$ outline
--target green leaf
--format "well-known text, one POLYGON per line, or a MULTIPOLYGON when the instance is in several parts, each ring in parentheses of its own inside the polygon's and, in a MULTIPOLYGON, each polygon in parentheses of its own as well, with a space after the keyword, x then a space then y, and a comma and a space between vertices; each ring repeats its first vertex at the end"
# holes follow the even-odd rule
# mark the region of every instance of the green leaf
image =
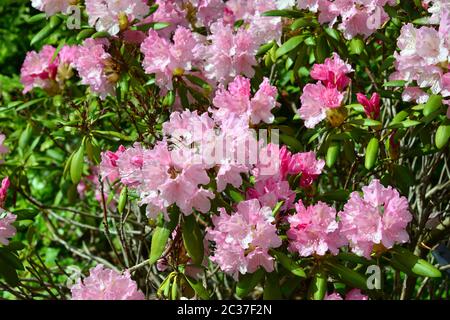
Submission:
POLYGON ((281 295, 280 285, 277 273, 274 272, 266 274, 266 278, 264 288, 263 299, 266 300, 278 300, 282 299, 282 293, 281 295))
POLYGON ((358 288, 363 290, 367 289, 367 281, 366 277, 355 271, 347 267, 337 263, 333 261, 326 261, 325 263, 328 271, 334 275, 341 281, 353 288, 358 288))
POLYGON ((322 300, 325 296, 327 289, 327 276, 324 270, 319 270, 319 271, 315 273, 313 278, 308 289, 308 299, 311 300, 322 300))
POLYGON ((192 259, 193 263, 197 265, 201 265, 204 258, 204 250, 203 237, 202 233, 194 216, 194 215, 185 216, 184 221, 182 228, 182 233, 184 245, 189 255, 192 259))
POLYGON ((286 17, 289 18, 301 18, 303 17, 303 13, 299 11, 293 10, 271 10, 266 12, 264 12, 263 15, 264 16, 286 17))
POLYGON ((208 300, 210 299, 210 295, 207 290, 207 289, 203 287, 203 285, 200 281, 189 276, 185 274, 184 273, 185 278, 193 290, 194 290, 198 297, 199 297, 204 300, 208 300))
POLYGON ((423 259, 419 258, 409 251, 401 247, 397 247, 392 250, 392 257, 391 262, 394 268, 398 269, 408 274, 414 274, 420 276, 428 277, 433 278, 441 277, 442 275, 440 271, 432 265, 423 259))
POLYGON ((76 41, 81 41, 89 37, 95 33, 95 29, 91 28, 87 28, 89 29, 84 29, 79 32, 76 38, 78 40, 76 41))
POLYGON ((369 142, 367 148, 366 147, 365 162, 365 167, 368 171, 369 170, 373 168, 377 160, 379 149, 379 143, 378 138, 373 137, 369 142))
POLYGON ((264 271, 260 268, 255 272, 251 274, 249 274, 241 275, 236 287, 236 293, 239 297, 243 298, 247 296, 262 279, 264 275, 264 271))
POLYGON ((359 38, 353 38, 350 42, 349 47, 349 51, 351 54, 358 55, 362 55, 360 54, 364 51, 365 45, 365 44, 363 40, 359 38))
POLYGON ((46 19, 46 14, 44 13, 40 13, 33 16, 32 16, 28 19, 25 21, 29 24, 31 24, 42 21, 46 19))
POLYGON ((91 38, 95 39, 100 38, 106 38, 110 36, 110 34, 108 32, 104 31, 99 31, 101 32, 97 32, 92 35, 91 38))
POLYGON ((304 270, 295 262, 285 254, 281 252, 275 250, 271 250, 271 252, 276 258, 279 263, 285 268, 293 274, 299 277, 306 278, 306 274, 304 270))
POLYGON ((317 39, 317 43, 315 47, 315 54, 316 62, 319 63, 323 63, 325 59, 329 56, 329 46, 325 35, 321 34, 317 39))
POLYGON ((438 149, 442 149, 448 142, 450 138, 450 124, 443 124, 439 126, 436 132, 435 138, 435 142, 436 146, 438 149))
POLYGON ((305 37, 302 35, 298 35, 300 36, 295 36, 291 38, 287 41, 279 48, 276 51, 276 58, 278 58, 290 52, 299 46, 303 41, 305 37))
POLYGON ((347 201, 350 193, 349 191, 343 189, 339 189, 333 191, 327 192, 320 196, 321 199, 327 202, 334 201, 344 202, 347 201))
POLYGON ((124 208, 125 208, 128 198, 128 190, 127 186, 124 186, 121 191, 117 208, 119 213, 123 213, 124 208))
POLYGON ((348 122, 350 123, 359 126, 365 126, 372 127, 381 126, 382 124, 380 121, 372 119, 367 118, 365 119, 355 119, 348 122))
POLYGON ((240 192, 236 190, 232 189, 230 189, 229 194, 233 201, 233 202, 238 203, 245 200, 245 199, 244 195, 240 192))
POLYGON ((84 147, 84 143, 82 143, 78 150, 74 153, 72 159, 71 158, 70 173, 71 179, 74 184, 78 184, 80 182, 83 171, 84 163, 84 153, 85 149, 84 147))
POLYGON ((45 39, 53 32, 55 28, 52 28, 48 23, 44 28, 39 31, 32 39, 30 43, 31 46, 45 39))
POLYGON ((394 81, 389 81, 384 83, 383 86, 386 87, 403 87, 405 86, 407 82, 403 80, 392 80, 394 81))
POLYGON ((438 95, 431 95, 428 100, 424 107, 423 111, 423 115, 426 117, 428 116, 437 110, 442 106, 442 96, 438 95))

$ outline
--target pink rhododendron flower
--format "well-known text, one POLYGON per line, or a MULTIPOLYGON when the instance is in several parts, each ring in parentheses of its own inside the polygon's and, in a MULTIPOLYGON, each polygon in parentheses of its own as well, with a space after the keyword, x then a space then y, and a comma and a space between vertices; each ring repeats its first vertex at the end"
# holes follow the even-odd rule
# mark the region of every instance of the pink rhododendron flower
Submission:
POLYGON ((297 0, 299 9, 308 9, 312 12, 319 12, 319 22, 323 24, 328 23, 332 26, 337 22, 338 16, 342 19, 338 27, 343 33, 346 39, 350 39, 359 34, 367 38, 383 25, 389 18, 383 7, 387 4, 391 6, 396 5, 396 0, 338 0, 334 1, 330 0, 297 0))
POLYGON ((274 208, 279 201, 284 201, 283 205, 281 208, 281 212, 292 208, 295 200, 296 192, 290 189, 289 182, 284 180, 279 180, 271 178, 266 180, 256 181, 254 188, 247 189, 246 195, 247 199, 256 199, 260 202, 261 206, 266 206, 274 208))
POLYGON ((218 264, 223 271, 232 275, 236 280, 239 274, 252 273, 256 271, 259 267, 263 267, 267 272, 272 272, 274 268, 274 259, 268 253, 268 249, 279 247, 282 243, 276 232, 276 227, 272 222, 274 221, 271 208, 267 207, 261 207, 258 200, 254 199, 238 203, 236 212, 230 215, 222 208, 219 209, 220 215, 212 217, 214 228, 208 228, 206 238, 211 241, 215 242, 216 249, 210 259, 214 262, 218 264))
POLYGON ((160 37, 156 31, 150 29, 148 36, 141 45, 141 50, 144 54, 143 66, 147 74, 156 74, 156 82, 160 88, 173 89, 172 81, 173 75, 181 75, 186 71, 190 71, 196 62, 193 52, 197 42, 193 34, 190 30, 183 27, 178 27, 175 32, 172 43, 165 39, 160 37))
POLYGON ((380 95, 377 93, 372 94, 371 98, 369 100, 364 94, 360 93, 357 93, 357 99, 360 104, 363 105, 366 116, 371 119, 378 119, 380 114, 380 95))
POLYGON ((72 300, 144 300, 145 298, 144 294, 139 290, 136 284, 132 279, 128 271, 121 274, 116 271, 106 268, 100 264, 90 270, 90 275, 82 280, 80 279, 75 285, 71 287, 72 300))
POLYGON ((93 39, 89 38, 83 42, 83 45, 79 46, 77 54, 78 55, 74 63, 75 67, 80 75, 82 84, 88 85, 93 93, 99 94, 102 99, 106 98, 107 95, 115 93, 115 84, 118 79, 117 71, 111 56, 105 49, 109 44, 107 40, 99 39, 93 39))
POLYGON ((386 187, 382 186, 379 180, 374 179, 369 186, 363 187, 363 194, 362 198, 358 192, 353 192, 343 211, 339 213, 341 225, 341 232, 347 239, 353 252, 370 259, 370 257, 374 244, 381 244, 388 249, 393 247, 397 243, 404 243, 408 241, 409 237, 406 228, 407 224, 412 220, 412 216, 408 209, 408 202, 406 198, 399 195, 398 191, 390 187, 386 187))
POLYGON ((101 154, 100 172, 103 180, 107 179, 111 182, 115 181, 120 177, 119 168, 117 162, 119 158, 120 154, 122 154, 126 150, 124 146, 120 146, 116 152, 106 151, 101 154))
POLYGON ((97 31, 105 31, 113 35, 115 35, 127 28, 129 23, 136 19, 139 20, 143 19, 145 15, 149 12, 149 8, 145 0, 105 0, 101 1, 95 0, 86 0, 86 8, 89 18, 89 24, 93 27, 95 27, 97 31))
POLYGON ((301 201, 295 205, 296 209, 296 214, 287 218, 290 224, 290 229, 286 232, 290 242, 289 249, 294 252, 298 252, 300 256, 311 256, 312 254, 323 255, 328 251, 335 255, 339 252, 339 248, 347 243, 345 239, 339 234, 339 224, 336 220, 336 210, 321 201, 316 204, 306 208, 301 201))
POLYGON ((449 49, 448 36, 449 32, 441 27, 439 31, 432 27, 424 26, 420 28, 416 28, 411 24, 407 24, 402 27, 401 33, 397 41, 400 52, 394 52, 396 72, 391 75, 390 80, 406 80, 408 83, 415 82, 418 88, 413 85, 405 90, 402 97, 404 101, 414 101, 418 103, 422 103, 426 102, 428 98, 428 94, 420 89, 429 88, 433 94, 446 94, 446 69, 441 66, 448 64, 449 49))
POLYGON ((5 177, 2 181, 1 183, 0 192, 0 208, 4 208, 6 200, 7 194, 8 189, 10 185, 10 182, 9 177, 5 177))
POLYGON ((315 179, 321 174, 323 169, 325 165, 325 161, 321 159, 317 159, 315 152, 309 151, 311 152, 306 152, 294 154, 291 158, 289 163, 288 172, 290 174, 296 175, 301 174, 300 183, 301 186, 304 187, 310 186, 315 179))
MULTIPOLYGON (((362 294, 360 289, 351 289, 346 295, 345 300, 368 300, 368 296, 362 294)), ((343 299, 339 293, 333 293, 329 295, 327 294, 324 299, 325 300, 343 300, 343 299)))
POLYGON ((31 1, 31 5, 38 10, 43 11, 45 12, 47 16, 51 16, 57 13, 67 13, 67 9, 72 5, 76 4, 78 0, 33 0, 31 1))
POLYGON ((272 123, 274 119, 274 115, 270 111, 277 106, 276 99, 277 89, 269 84, 269 80, 265 78, 253 98, 251 98, 251 89, 250 80, 241 76, 237 76, 228 86, 226 91, 223 86, 220 86, 213 101, 214 106, 219 109, 213 113, 217 119, 223 119, 228 117, 232 114, 241 116, 242 115, 247 115, 252 123, 253 124, 257 124, 261 122, 272 123))
POLYGON ((175 0, 156 0, 154 4, 158 5, 158 9, 153 14, 141 21, 142 24, 147 24, 153 22, 158 22, 169 23, 170 25, 164 29, 157 31, 161 36, 168 39, 170 35, 176 28, 180 26, 185 27, 189 27, 189 22, 187 18, 188 13, 187 10, 183 5, 183 1, 175 0))
POLYGON ((343 61, 337 53, 333 53, 332 58, 326 58, 323 64, 314 64, 311 70, 310 75, 313 79, 321 81, 325 86, 330 86, 337 87, 340 92, 347 87, 350 81, 347 75, 353 71, 352 67, 348 64, 343 61))
POLYGON ((56 49, 49 45, 45 45, 39 53, 32 51, 27 53, 26 57, 21 69, 21 82, 24 86, 23 93, 27 93, 37 86, 51 92, 56 85, 55 81, 58 67, 58 60, 52 60, 56 49))
POLYGON ((340 107, 344 99, 344 95, 338 91, 336 87, 325 87, 320 81, 316 84, 307 84, 303 89, 303 93, 300 99, 301 101, 301 106, 298 111, 301 119, 305 121, 305 126, 308 128, 313 128, 320 122, 326 118, 327 110, 340 107))
POLYGON ((236 32, 231 25, 225 25, 220 21, 211 24, 211 35, 206 38, 212 44, 200 46, 196 49, 196 56, 205 61, 204 70, 207 78, 223 83, 227 83, 239 75, 243 75, 250 78, 254 76, 254 71, 253 67, 257 64, 255 56, 260 44, 256 40, 248 29, 239 28, 236 32))
POLYGON ((6 245, 10 244, 9 243, 8 237, 9 238, 13 237, 16 233, 16 228, 12 225, 15 221, 17 217, 16 215, 10 213, 6 213, 6 215, 2 217, 0 217, 0 244, 6 245))

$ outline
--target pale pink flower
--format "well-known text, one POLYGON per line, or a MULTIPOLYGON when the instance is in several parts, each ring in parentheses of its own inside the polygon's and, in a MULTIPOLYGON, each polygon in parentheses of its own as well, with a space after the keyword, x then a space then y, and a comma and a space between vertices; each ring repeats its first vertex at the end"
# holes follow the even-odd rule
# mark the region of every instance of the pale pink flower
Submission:
POLYGON ((129 23, 133 22, 136 19, 141 21, 149 11, 149 7, 144 0, 105 0, 101 1, 95 0, 86 0, 86 10, 89 17, 89 24, 93 27, 95 27, 97 31, 105 31, 113 35, 115 35, 127 28, 129 23))
POLYGON ((410 240, 406 230, 407 224, 412 220, 412 216, 408 209, 408 202, 406 198, 399 195, 398 191, 389 186, 387 187, 382 186, 379 180, 374 179, 369 186, 363 187, 363 197, 357 192, 353 192, 343 211, 338 214, 341 222, 341 232, 347 239, 353 252, 370 259, 370 257, 374 244, 381 244, 388 249, 393 247, 396 243, 404 243, 410 240))
POLYGON ((417 103, 425 103, 427 102, 429 98, 429 94, 424 91, 418 87, 409 87, 405 88, 402 94, 402 100, 406 102, 411 102, 413 101, 417 103))
POLYGON ((145 298, 144 294, 139 290, 136 283, 131 278, 130 274, 127 270, 122 274, 116 271, 106 268, 100 264, 90 270, 90 275, 82 280, 81 279, 71 287, 72 300, 144 300, 145 298))
POLYGON ((178 27, 175 32, 173 39, 173 43, 159 36, 156 31, 150 29, 148 36, 141 45, 141 50, 144 54, 143 66, 147 74, 156 74, 156 82, 160 88, 165 88, 169 90, 173 89, 172 81, 174 74, 182 75, 185 71, 189 71, 197 62, 194 56, 193 51, 197 44, 197 41, 193 34, 190 30, 183 27, 178 27))
POLYGON ((9 238, 13 237, 16 233, 16 228, 12 225, 15 221, 17 217, 16 215, 10 213, 6 213, 6 216, 2 217, 0 217, 0 244, 6 245, 10 244, 9 243, 8 237, 9 238))
POLYGON ((340 92, 347 87, 350 81, 347 75, 353 71, 351 65, 343 61, 337 53, 333 53, 332 58, 326 58, 323 64, 314 64, 311 70, 310 75, 313 79, 321 81, 325 86, 333 85, 333 87, 337 87, 340 92))
POLYGON ((26 57, 21 69, 21 82, 24 86, 23 93, 27 93, 36 87, 42 88, 50 92, 57 82, 55 82, 58 66, 58 60, 53 58, 56 49, 49 45, 45 45, 39 53, 32 51, 27 53, 26 57))
POLYGON ((38 10, 43 11, 45 12, 47 16, 51 16, 56 14, 59 13, 67 13, 67 9, 72 5, 76 4, 77 1, 71 0, 33 0, 31 1, 31 5, 38 10))
POLYGON ((213 22, 224 16, 223 15, 225 7, 225 3, 221 0, 192 0, 191 3, 197 8, 197 12, 196 17, 201 25, 205 26, 209 26, 213 22))
POLYGON ((120 155, 126 150, 124 146, 120 146, 116 152, 106 151, 107 152, 102 152, 101 157, 102 160, 100 164, 100 175, 102 176, 102 180, 107 179, 111 182, 116 181, 119 177, 120 173, 119 172, 119 168, 117 162, 120 155))
POLYGON ((339 252, 339 248, 347 244, 346 240, 339 234, 339 224, 336 220, 336 210, 321 201, 306 208, 300 200, 296 205, 296 214, 287 218, 290 224, 290 229, 286 232, 290 241, 289 248, 292 252, 298 252, 300 256, 310 256, 314 254, 323 255, 328 251, 335 255, 339 252))
POLYGON ((196 47, 196 56, 200 59, 205 61, 204 70, 207 78, 222 83, 227 83, 239 75, 243 75, 250 78, 254 75, 254 67, 257 63, 255 56, 260 44, 254 36, 248 29, 240 28, 235 32, 233 26, 226 25, 220 20, 210 25, 211 34, 206 39, 212 43, 209 45, 204 45, 196 47))
POLYGON ((268 249, 279 247, 282 243, 276 232, 276 226, 271 223, 275 220, 272 215, 272 210, 268 207, 261 207, 258 200, 254 199, 238 203, 236 212, 230 215, 222 208, 219 209, 220 215, 212 217, 214 228, 208 228, 206 238, 211 241, 215 242, 215 248, 214 255, 209 258, 219 265, 222 270, 237 279, 239 274, 253 273, 261 266, 268 272, 274 271, 274 259, 268 253, 268 249))
POLYGON ((315 179, 321 174, 323 169, 325 165, 325 161, 321 159, 317 159, 315 152, 309 151, 311 152, 306 152, 294 154, 290 159, 288 173, 294 175, 301 174, 300 182, 300 186, 305 187, 310 186, 315 179))
POLYGON ((108 94, 113 94, 115 91, 115 84, 117 80, 110 76, 107 71, 113 69, 113 65, 114 63, 110 54, 104 48, 109 46, 108 41, 103 39, 93 39, 89 38, 83 42, 83 45, 79 46, 76 59, 74 64, 84 85, 88 85, 93 93, 99 94, 102 99, 105 99, 108 94))
POLYGON ((261 206, 266 206, 274 208, 279 201, 283 201, 284 202, 281 208, 281 212, 292 208, 295 200, 296 192, 290 189, 289 181, 273 179, 275 178, 269 178, 271 179, 261 180, 256 182, 254 188, 247 189, 246 196, 247 199, 256 199, 260 202, 261 206))
POLYGON ((228 86, 227 91, 222 84, 217 91, 213 101, 214 106, 219 109, 213 113, 217 119, 224 119, 229 117, 233 114, 238 116, 245 115, 249 116, 252 124, 258 124, 262 121, 266 123, 272 123, 274 119, 274 115, 270 111, 277 106, 276 97, 277 93, 277 89, 269 84, 269 80, 265 77, 259 89, 255 94, 253 98, 251 96, 251 89, 250 80, 241 76, 237 76, 228 86))
POLYGON ((136 187, 142 183, 142 169, 144 162, 144 151, 139 143, 135 143, 132 147, 126 149, 120 153, 116 161, 119 172, 121 182, 126 185, 130 187, 136 187))
POLYGON ((308 128, 313 128, 320 122, 326 118, 327 109, 334 109, 340 107, 344 99, 344 95, 335 87, 325 87, 320 81, 316 84, 307 84, 303 89, 303 93, 300 99, 301 101, 301 106, 298 112, 301 119, 305 121, 305 126, 308 128))
POLYGON ((358 101, 364 108, 365 113, 368 118, 373 119, 378 119, 378 118, 380 114, 380 95, 377 93, 372 94, 371 98, 369 100, 364 94, 360 93, 357 93, 357 99, 358 101))
POLYGON ((185 27, 189 27, 189 21, 187 20, 187 16, 188 12, 183 6, 183 1, 175 0, 156 0, 155 3, 158 7, 157 11, 148 17, 141 21, 142 24, 147 24, 153 22, 158 22, 169 23, 170 25, 164 29, 157 31, 161 36, 168 39, 170 35, 176 28, 180 26, 185 27))

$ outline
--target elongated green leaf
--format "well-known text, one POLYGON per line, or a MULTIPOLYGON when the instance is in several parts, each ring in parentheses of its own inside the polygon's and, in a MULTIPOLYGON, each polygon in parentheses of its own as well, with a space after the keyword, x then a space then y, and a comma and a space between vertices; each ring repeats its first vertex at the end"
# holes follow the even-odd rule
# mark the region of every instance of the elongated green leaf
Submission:
POLYGON ((328 168, 332 168, 334 165, 339 155, 340 150, 341 146, 339 142, 337 141, 332 141, 328 147, 326 157, 326 164, 328 168))
POLYGON ((326 261, 326 268, 329 272, 335 276, 341 281, 353 288, 367 289, 367 281, 366 277, 355 271, 347 267, 337 263, 333 261, 326 261))
POLYGON ((70 173, 71 179, 74 184, 78 184, 80 182, 83 171, 84 163, 84 152, 85 150, 83 142, 82 144, 79 148, 73 155, 72 159, 71 160, 70 173))
POLYGON ((276 54, 276 58, 278 58, 290 52, 299 46, 303 41, 305 37, 302 35, 298 35, 300 36, 295 36, 291 38, 287 41, 279 48, 277 49, 276 54))
POLYGON ((184 218, 184 222, 182 228, 182 233, 184 245, 189 255, 193 261, 195 265, 201 265, 204 258, 204 251, 203 236, 201 231, 196 220, 195 219, 194 215, 189 215, 184 218))
POLYGON ((426 117, 433 113, 435 111, 439 109, 442 105, 442 96, 438 95, 431 95, 428 100, 424 107, 423 112, 424 116, 426 117))
POLYGON ((396 247, 392 252, 392 257, 391 262, 394 267, 395 268, 408 274, 413 274, 426 277, 436 278, 442 276, 441 272, 427 261, 416 256, 412 253, 405 249, 401 247, 396 247))
POLYGON ((304 270, 295 262, 285 254, 281 252, 275 250, 271 250, 271 252, 276 258, 279 263, 293 274, 299 277, 305 278, 306 274, 304 270))

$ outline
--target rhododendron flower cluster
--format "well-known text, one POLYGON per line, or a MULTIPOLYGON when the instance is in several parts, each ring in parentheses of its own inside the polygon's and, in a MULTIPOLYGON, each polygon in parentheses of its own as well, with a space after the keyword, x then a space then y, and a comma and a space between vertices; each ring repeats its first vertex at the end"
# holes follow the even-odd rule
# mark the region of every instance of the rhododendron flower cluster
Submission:
POLYGON ((47 16, 51 16, 57 13, 66 13, 69 6, 76 4, 78 0, 31 0, 31 2, 32 6, 38 10, 43 11, 45 12, 47 16))
POLYGON ((190 30, 183 27, 178 27, 175 32, 173 38, 173 43, 158 35, 156 31, 150 29, 148 36, 141 46, 141 50, 144 54, 143 67, 147 74, 156 74, 156 83, 162 88, 173 89, 172 81, 173 75, 181 75, 190 70, 197 64, 193 51, 197 44, 197 41, 194 35, 190 30))
POLYGON ((442 6, 433 19, 439 18, 439 30, 432 26, 424 26, 417 28, 411 24, 407 24, 402 27, 400 36, 397 40, 397 45, 401 51, 394 54, 396 59, 395 66, 397 71, 391 75, 390 80, 406 80, 407 86, 402 95, 404 101, 414 101, 418 103, 426 103, 431 93, 440 94, 446 98, 450 97, 450 74, 447 67, 449 61, 450 39, 449 41, 450 19, 450 5, 442 6))
POLYGON ((274 259, 268 253, 269 249, 279 247, 282 243, 277 234, 276 226, 272 223, 274 219, 271 208, 267 207, 261 207, 258 201, 256 199, 240 202, 237 206, 237 210, 232 215, 228 214, 224 208, 219 208, 219 216, 212 216, 214 228, 207 229, 207 239, 215 243, 214 255, 210 259, 218 264, 223 271, 232 275, 236 280, 239 273, 254 273, 259 267, 263 267, 268 273, 274 271, 274 259))
POLYGON ((334 0, 297 0, 297 4, 300 9, 308 9, 313 12, 319 12, 319 22, 323 24, 328 24, 332 26, 339 21, 338 29, 342 31, 344 35, 347 39, 351 39, 357 35, 361 35, 367 38, 371 35, 378 29, 380 29, 389 18, 383 7, 388 4, 392 6, 396 4, 396 0, 352 0, 348 1, 334 0))
POLYGON ((63 85, 63 81, 71 77, 71 71, 76 55, 76 47, 66 45, 62 47, 58 54, 54 57, 56 49, 46 44, 39 53, 32 51, 28 53, 21 69, 21 81, 25 88, 23 92, 26 93, 36 87, 42 88, 50 93, 54 93, 60 89, 63 85))
POLYGON ((265 78, 252 99, 251 96, 251 87, 250 80, 244 77, 238 76, 228 86, 227 90, 224 89, 223 84, 218 90, 213 101, 214 106, 219 109, 213 112, 216 119, 226 119, 233 115, 248 116, 252 124, 259 124, 261 121, 267 123, 272 123, 274 119, 274 116, 271 111, 277 106, 276 97, 277 93, 277 89, 269 84, 269 79, 265 78))
POLYGON ((323 64, 315 64, 312 69, 310 74, 312 78, 320 81, 315 84, 307 84, 303 89, 303 93, 301 97, 301 106, 298 112, 301 119, 305 120, 305 126, 309 128, 314 128, 320 122, 326 118, 328 110, 340 108, 344 100, 344 95, 343 91, 348 85, 351 82, 347 75, 353 71, 350 65, 344 62, 336 52, 331 58, 327 58, 323 64))
POLYGON ((305 188, 310 186, 313 182, 322 172, 325 165, 325 160, 317 159, 315 152, 306 152, 293 154, 284 146, 280 148, 274 144, 270 144, 260 152, 260 161, 255 167, 252 172, 256 178, 255 186, 247 190, 247 198, 252 199, 257 198, 263 206, 275 207, 278 201, 284 201, 282 208, 283 211, 292 208, 295 198, 295 191, 292 190, 288 180, 289 176, 300 176, 299 185, 305 188), (278 158, 275 155, 275 161, 272 160, 272 153, 279 153, 278 158), (266 168, 271 167, 272 174, 263 173, 270 170, 266 168))
POLYGON ((123 0, 119 1, 113 0, 100 1, 96 0, 86 0, 86 8, 89 18, 89 24, 97 29, 97 31, 106 31, 112 35, 116 35, 121 31, 127 29, 128 25, 136 19, 141 21, 149 11, 149 8, 145 0, 123 0))
POLYGON ((131 279, 130 275, 127 271, 123 274, 117 273, 119 272, 104 267, 104 266, 100 264, 91 269, 89 276, 83 279, 79 279, 77 283, 71 287, 72 296, 72 300, 144 300, 145 296, 138 288, 135 282, 131 279))
POLYGON ((301 201, 295 205, 296 210, 296 214, 288 217, 288 221, 290 224, 290 229, 286 232, 290 240, 290 245, 289 249, 294 252, 298 252, 300 256, 310 256, 314 254, 323 255, 328 251, 335 255, 339 252, 339 248, 347 243, 346 239, 339 233, 339 224, 336 220, 336 210, 324 203, 320 202, 306 208, 301 201))
POLYGON ((90 39, 85 40, 82 45, 78 47, 76 60, 74 62, 75 67, 79 74, 82 80, 82 84, 89 85, 92 92, 100 95, 100 97, 104 99, 107 95, 115 92, 115 84, 118 80, 117 67, 110 54, 105 50, 109 45, 108 41, 103 39, 90 39))
POLYGON ((406 228, 407 224, 412 220, 412 216, 408 209, 408 202, 406 198, 399 195, 398 191, 390 187, 386 187, 382 186, 378 179, 374 179, 369 186, 363 187, 363 197, 357 192, 352 193, 349 200, 345 205, 343 211, 339 213, 339 218, 341 225, 340 232, 346 237, 353 252, 364 257, 369 258, 375 245, 381 245, 388 249, 395 245, 407 242, 409 238, 406 228))

